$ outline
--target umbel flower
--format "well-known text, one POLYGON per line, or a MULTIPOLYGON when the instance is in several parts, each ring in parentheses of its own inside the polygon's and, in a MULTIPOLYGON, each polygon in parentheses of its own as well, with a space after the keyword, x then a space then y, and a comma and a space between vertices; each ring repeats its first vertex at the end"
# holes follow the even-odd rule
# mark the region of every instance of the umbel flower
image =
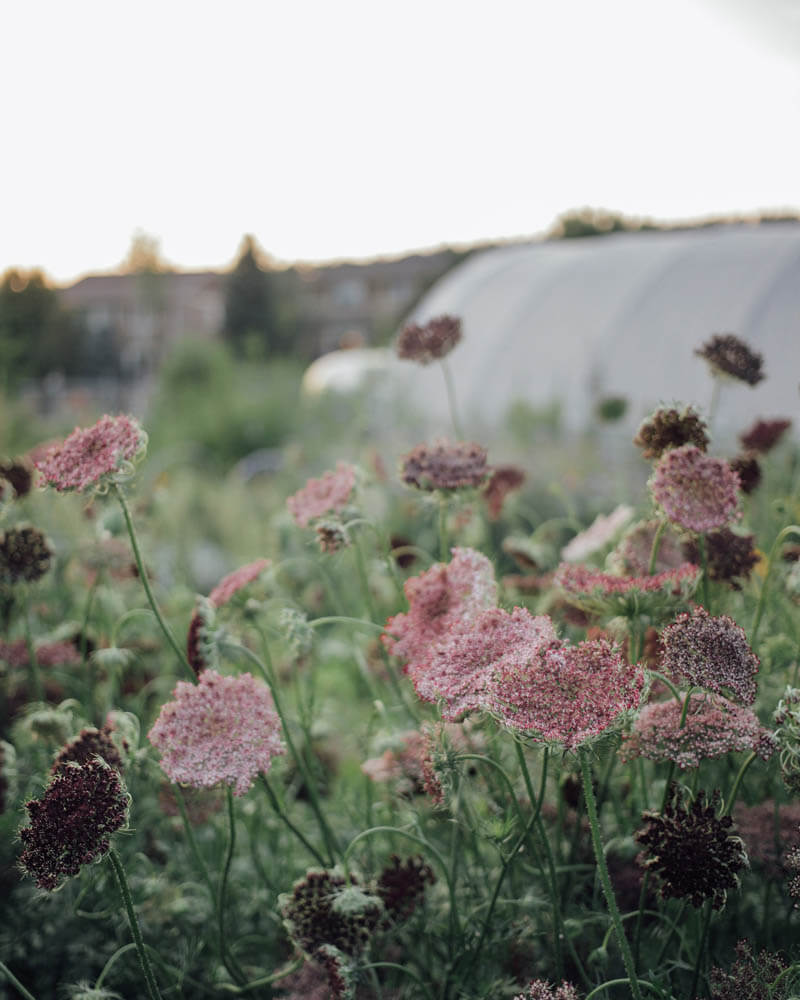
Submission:
POLYGON ((440 360, 450 353, 462 338, 461 320, 451 315, 443 315, 432 319, 422 326, 415 323, 408 324, 402 329, 395 343, 396 353, 400 359, 410 360, 426 365, 435 360, 440 360))
MULTIPOLYGON (((636 577, 651 575, 649 569, 654 539, 662 522, 656 519, 637 522, 627 530, 609 557, 608 564, 615 572, 636 577)), ((677 531, 667 524, 661 534, 652 576, 668 570, 676 569, 687 561, 681 546, 681 539, 677 531)), ((689 563, 695 561, 688 558, 689 563)))
POLYGON ((268 772, 273 757, 286 752, 280 737, 280 723, 268 688, 247 673, 236 676, 223 676, 208 668, 201 673, 197 684, 179 681, 174 691, 174 700, 164 705, 149 734, 150 741, 162 752, 162 769, 172 781, 198 788, 211 788, 221 783, 233 786, 234 794, 240 796, 248 792, 257 774, 268 772))
POLYGON ((117 771, 100 758, 95 757, 83 764, 69 762, 57 771, 41 799, 28 802, 26 806, 31 824, 19 831, 24 848, 19 860, 21 867, 34 878, 40 888, 54 891, 64 879, 76 875, 82 866, 95 861, 109 850, 111 834, 125 826, 128 814, 129 798, 117 771))
POLYGON ((10 484, 13 489, 16 498, 21 498, 29 493, 32 485, 33 477, 33 469, 28 458, 17 458, 0 462, 0 479, 4 480, 10 484))
POLYGON ((60 492, 76 491, 81 493, 90 488, 99 493, 106 492, 111 484, 125 482, 133 475, 134 465, 144 457, 147 445, 147 435, 135 419, 125 415, 113 416, 105 415, 94 425, 87 429, 76 428, 64 442, 53 447, 34 463, 44 479, 44 483, 60 492))
POLYGON ((580 562, 606 547, 614 540, 632 519, 634 512, 630 506, 621 503, 608 515, 598 514, 590 526, 574 536, 561 551, 561 558, 566 562, 580 562))
POLYGON ((708 361, 714 376, 726 376, 744 382, 752 387, 765 378, 763 371, 763 356, 751 350, 746 343, 733 334, 717 334, 694 353, 708 361))
POLYGON ((745 632, 728 616, 711 617, 704 608, 697 606, 689 613, 680 614, 674 622, 663 629, 660 637, 662 666, 664 671, 678 680, 720 694, 727 692, 736 701, 749 706, 755 701, 757 687, 755 677, 761 663, 748 644, 745 632))
POLYGON ((207 598, 214 607, 219 608, 228 603, 233 597, 237 593, 260 576, 270 565, 270 560, 262 558, 239 568, 226 576, 215 586, 207 598))
POLYGON ((410 857, 403 861, 393 853, 389 863, 379 875, 376 884, 376 893, 383 903, 386 917, 394 923, 400 923, 408 919, 423 900, 427 886, 435 883, 436 879, 432 869, 421 856, 410 857))
MULTIPOLYGON (((741 590, 739 580, 748 578, 754 567, 759 561, 759 556, 755 549, 755 537, 751 535, 738 535, 728 528, 723 528, 717 531, 708 533, 705 538, 707 566, 709 578, 716 581, 727 583, 732 589, 741 590)), ((690 539, 684 543, 684 552, 691 562, 699 564, 701 560, 699 547, 694 539, 690 539)))
POLYGON ((767 420, 759 419, 745 432, 738 436, 742 445, 746 450, 765 454, 777 445, 792 424, 791 419, 779 419, 767 420))
POLYGON ((49 570, 53 553, 49 541, 41 532, 29 525, 19 525, 0 533, 0 583, 15 584, 21 582, 32 582, 44 576, 49 570))
POLYGON ((743 453, 730 460, 730 467, 739 478, 741 491, 748 495, 754 492, 760 483, 762 478, 761 468, 758 460, 753 453, 743 453))
POLYGON ((779 746, 781 771, 784 782, 794 794, 800 793, 800 689, 787 686, 773 713, 773 720, 777 727, 775 735, 779 746))
POLYGON ((612 617, 633 617, 646 614, 656 619, 673 614, 677 608, 685 607, 697 588, 701 572, 698 566, 685 562, 674 569, 667 569, 655 575, 631 577, 613 575, 581 565, 563 563, 556 572, 554 582, 569 603, 590 614, 612 617))
POLYGON ((490 477, 483 490, 483 495, 487 503, 489 520, 498 520, 501 516, 503 505, 508 494, 522 486, 525 480, 525 472, 515 465, 502 465, 491 468, 490 477))
POLYGON ((303 488, 287 499, 287 506, 295 521, 301 527, 307 527, 310 522, 331 512, 341 512, 347 504, 356 482, 355 467, 339 460, 335 470, 326 472, 318 479, 309 479, 303 488))
POLYGON ((77 737, 61 749, 55 759, 50 772, 54 774, 59 773, 72 762, 84 764, 92 760, 96 757, 100 757, 111 767, 121 771, 123 767, 123 759, 111 735, 112 727, 107 725, 100 729, 93 727, 84 728, 77 737))
POLYGON ((718 967, 713 967, 709 976, 711 991, 711 1000, 787 1000, 794 992, 792 982, 789 978, 785 977, 773 987, 773 984, 788 966, 779 953, 763 950, 755 955, 749 942, 740 939, 735 948, 737 958, 729 970, 725 971, 718 967))
POLYGON ((739 478, 724 460, 708 456, 695 445, 686 445, 665 452, 648 482, 654 499, 669 520, 684 530, 703 533, 723 527, 739 517, 738 502, 739 478))
POLYGON ((756 715, 748 708, 737 705, 720 695, 695 693, 691 697, 683 726, 681 723, 683 704, 675 698, 646 705, 636 719, 630 732, 624 736, 620 756, 623 761, 641 757, 657 762, 672 762, 682 769, 698 767, 703 760, 721 757, 730 752, 753 750, 767 761, 777 747, 771 733, 762 727, 756 715))
POLYGON ((685 795, 673 784, 669 799, 662 813, 646 812, 642 815, 648 824, 634 836, 644 849, 643 867, 654 872, 659 878, 661 895, 665 898, 684 898, 697 908, 710 898, 714 909, 721 910, 725 903, 728 890, 739 886, 738 873, 749 865, 742 840, 732 831, 733 821, 729 816, 717 817, 722 794, 716 789, 707 803, 704 790, 699 791, 695 799, 687 805, 685 795))
POLYGON ((434 646, 454 624, 473 618, 482 610, 495 606, 497 599, 497 588, 491 563, 486 556, 470 548, 453 548, 451 563, 438 563, 418 576, 408 579, 403 586, 410 610, 388 618, 381 640, 390 653, 405 661, 404 669, 413 677, 424 666, 434 646))
POLYGON ((420 444, 401 459, 401 478, 404 483, 425 491, 444 490, 454 490, 480 487, 485 481, 489 472, 486 449, 473 442, 462 442, 452 443, 441 441, 432 445, 420 444))
POLYGON ((525 992, 515 996, 513 1000, 579 1000, 576 987, 564 980, 558 987, 544 980, 536 979, 529 984, 525 992))
POLYGON ((681 410, 663 407, 658 409, 642 423, 633 441, 636 446, 640 447, 644 458, 659 458, 668 450, 688 444, 694 445, 705 453, 708 445, 707 425, 694 408, 689 405, 681 410))

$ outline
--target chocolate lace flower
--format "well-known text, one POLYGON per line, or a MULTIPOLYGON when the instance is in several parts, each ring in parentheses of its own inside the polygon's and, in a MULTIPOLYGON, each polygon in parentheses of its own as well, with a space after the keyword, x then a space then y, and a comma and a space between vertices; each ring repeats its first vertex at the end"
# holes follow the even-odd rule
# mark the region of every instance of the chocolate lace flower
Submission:
POLYGON ((483 490, 483 495, 487 503, 489 520, 496 520, 500 518, 505 499, 509 493, 521 487, 525 480, 525 472, 517 466, 509 465, 494 466, 490 473, 490 477, 483 490))
POLYGON ((135 419, 124 415, 113 417, 105 414, 93 427, 84 429, 78 428, 61 443, 48 450, 44 457, 34 462, 47 484, 60 492, 76 491, 80 493, 91 487, 98 492, 105 492, 111 484, 125 481, 132 476, 135 464, 143 458, 146 451, 147 435, 135 419))
POLYGON ((573 750, 612 727, 622 714, 638 707, 645 682, 644 674, 640 667, 626 663, 618 649, 604 639, 586 641, 574 646, 559 642, 542 646, 532 659, 512 648, 497 662, 487 685, 485 706, 498 716, 503 724, 540 742, 558 742, 568 750, 573 750))
POLYGON ((781 419, 767 420, 759 419, 745 432, 738 436, 745 450, 765 454, 777 445, 787 430, 791 427, 792 421, 788 419, 781 419))
POLYGON ((598 514, 591 525, 573 537, 561 551, 561 559, 571 563, 580 562, 606 547, 616 538, 632 518, 634 513, 633 508, 624 504, 620 504, 608 515, 598 514))
POLYGON ((757 687, 755 677, 759 669, 760 661, 748 644, 745 632, 728 616, 711 617, 703 607, 696 607, 689 613, 680 614, 674 622, 663 629, 660 640, 662 665, 665 672, 692 685, 720 694, 728 691, 733 699, 749 706, 755 701, 757 687))
POLYGON ((486 449, 476 443, 460 442, 455 443, 438 442, 432 445, 420 444, 402 458, 401 478, 404 483, 425 491, 476 488, 484 483, 489 472, 486 449))
POLYGON ((30 525, 19 525, 0 533, 0 583, 14 584, 21 582, 32 582, 44 576, 49 570, 53 553, 49 542, 43 534, 30 525))
MULTIPOLYGON (((609 557, 608 564, 623 575, 638 576, 648 576, 653 543, 656 534, 662 522, 656 519, 637 522, 627 531, 609 557)), ((668 524, 662 532, 654 568, 654 574, 676 569, 688 560, 681 548, 681 539, 679 534, 668 524)), ((689 563, 695 561, 688 558, 689 563)))
POLYGON ((207 668, 201 673, 197 684, 179 681, 173 693, 175 700, 164 705, 149 734, 150 741, 162 752, 162 768, 172 781, 198 788, 210 788, 222 783, 233 786, 234 794, 240 797, 248 791, 257 775, 268 771, 273 757, 286 752, 280 737, 280 723, 268 688, 247 673, 236 676, 223 676, 207 668))
POLYGON ((681 410, 674 408, 660 408, 642 423, 633 441, 635 445, 643 449, 642 453, 644 458, 659 458, 668 450, 688 444, 694 445, 705 453, 708 445, 707 425, 694 408, 689 406, 681 410))
POLYGON ((515 996, 513 1000, 579 1000, 576 987, 564 980, 559 986, 552 985, 547 981, 538 979, 532 981, 528 986, 525 992, 515 996))
POLYGON ((396 923, 407 920, 424 898, 426 887, 435 883, 436 879, 432 869, 421 856, 411 857, 402 862, 399 856, 392 854, 390 862, 379 875, 376 884, 376 893, 383 903, 386 917, 396 923))
POLYGON ((98 757, 83 764, 68 762, 56 773, 41 799, 28 802, 26 806, 31 824, 21 830, 19 835, 24 847, 19 863, 41 889, 55 890, 64 879, 76 875, 82 866, 94 862, 110 849, 110 835, 126 825, 128 813, 129 799, 117 771, 98 757))
POLYGON ((331 512, 340 512, 345 508, 356 483, 356 471, 354 466, 340 461, 334 471, 327 471, 318 479, 309 479, 303 488, 287 499, 287 506, 298 526, 307 527, 311 521, 331 512))
POLYGON ((784 978, 774 986, 772 985, 788 966, 779 953, 763 950, 755 955, 749 942, 741 939, 736 946, 737 959, 727 972, 718 967, 713 967, 709 976, 711 991, 711 1000, 788 1000, 793 993, 791 979, 784 978))
POLYGON ((123 760, 111 736, 112 728, 105 725, 101 730, 94 727, 83 728, 77 737, 61 749, 55 759, 51 769, 52 774, 60 773, 70 762, 85 764, 98 755, 111 767, 121 771, 123 766, 123 760))
POLYGON ((763 356, 751 350, 747 344, 733 334, 716 334, 705 344, 694 352, 708 362, 714 375, 731 377, 752 387, 765 378, 763 371, 763 356))
POLYGON ((451 563, 438 563, 418 576, 408 579, 403 586, 410 610, 388 618, 382 639, 387 651, 405 661, 405 670, 413 676, 426 662, 436 642, 457 622, 473 617, 483 610, 496 604, 497 588, 491 563, 486 556, 470 548, 453 548, 451 563))
POLYGON ((624 736, 620 756, 623 761, 641 757, 657 762, 672 762, 682 769, 698 767, 703 760, 721 757, 730 752, 753 750, 767 761, 777 747, 774 738, 760 723, 756 715, 749 709, 735 704, 720 695, 708 694, 693 694, 682 727, 681 722, 683 704, 675 699, 645 705, 636 719, 630 732, 624 736))
POLYGON ((424 366, 435 360, 440 360, 450 353, 461 340, 462 332, 460 319, 449 315, 443 315, 432 319, 422 326, 415 323, 408 324, 402 329, 395 343, 396 353, 400 359, 416 361, 424 366))
MULTIPOLYGON (((755 537, 751 535, 739 535, 727 528, 723 528, 718 531, 707 534, 705 538, 707 566, 710 579, 726 583, 736 590, 741 590, 740 579, 746 580, 760 559, 755 549, 755 537)), ((693 538, 684 543, 684 551, 688 560, 699 565, 701 559, 699 547, 693 538)))
POLYGON ((733 821, 729 816, 717 817, 722 794, 716 789, 707 803, 703 789, 688 806, 684 795, 673 784, 669 800, 662 814, 647 811, 642 815, 648 824, 634 836, 644 848, 643 866, 658 876, 662 898, 685 898, 697 909, 709 898, 714 909, 722 910, 729 890, 739 886, 738 874, 749 865, 741 838, 732 831, 733 821))
POLYGON ((702 571, 696 565, 684 562, 678 567, 650 576, 630 577, 613 575, 584 566, 563 563, 555 573, 554 583, 563 593, 568 603, 590 614, 613 617, 619 616, 630 617, 646 614, 656 619, 673 614, 677 608, 685 606, 695 591, 702 571))
POLYGON ((760 483, 762 478, 761 468, 758 460, 753 453, 746 453, 737 456, 730 460, 730 467, 739 478, 741 491, 748 495, 754 492, 760 483))
POLYGON ((10 484, 17 499, 27 495, 30 491, 33 479, 33 470, 29 460, 22 458, 0 462, 0 479, 4 480, 10 484))
POLYGON ((654 499, 671 522, 686 530, 703 533, 723 527, 739 517, 738 500, 739 478, 724 460, 708 456, 694 445, 687 445, 670 450, 663 455, 650 478, 649 485, 654 499))

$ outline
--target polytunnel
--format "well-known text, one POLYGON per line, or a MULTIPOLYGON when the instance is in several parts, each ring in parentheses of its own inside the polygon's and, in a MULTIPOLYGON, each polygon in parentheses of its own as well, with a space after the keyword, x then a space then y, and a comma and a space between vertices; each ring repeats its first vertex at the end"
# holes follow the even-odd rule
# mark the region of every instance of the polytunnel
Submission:
MULTIPOLYGON (((693 352, 717 333, 734 333, 763 356, 766 379, 754 387, 732 382, 720 392, 714 423, 718 436, 734 435, 756 417, 796 417, 800 374, 800 223, 778 222, 756 225, 727 225, 681 230, 636 232, 508 246, 475 254, 440 280, 422 299, 409 319, 420 322, 447 312, 463 319, 464 338, 448 359, 467 429, 498 430, 513 403, 521 401, 536 409, 559 403, 564 430, 582 431, 590 428, 602 398, 624 396, 629 406, 619 428, 627 434, 659 403, 690 402, 706 412, 713 392, 708 365, 693 352)), ((423 369, 413 363, 393 361, 391 380, 412 411, 445 428, 448 399, 437 363, 423 369)))

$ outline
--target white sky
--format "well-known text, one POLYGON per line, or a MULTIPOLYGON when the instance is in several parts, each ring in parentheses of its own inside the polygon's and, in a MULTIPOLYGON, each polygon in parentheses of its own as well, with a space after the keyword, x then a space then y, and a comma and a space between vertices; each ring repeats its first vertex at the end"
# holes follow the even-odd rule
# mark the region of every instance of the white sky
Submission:
POLYGON ((40 266, 57 282, 114 267, 124 258, 136 229, 156 236, 166 259, 180 268, 226 267, 248 231, 278 260, 355 257, 542 231, 566 208, 590 205, 663 219, 800 206, 800 6, 798 0, 408 0, 249 0, 116 0, 6 0, 0 36, 0 191, 0 268, 40 266))

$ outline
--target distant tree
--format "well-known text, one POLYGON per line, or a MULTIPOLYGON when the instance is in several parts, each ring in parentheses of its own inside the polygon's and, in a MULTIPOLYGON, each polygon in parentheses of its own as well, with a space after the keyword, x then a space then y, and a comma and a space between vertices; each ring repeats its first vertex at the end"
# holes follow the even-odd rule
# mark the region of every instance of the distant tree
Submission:
POLYGON ((253 236, 248 234, 243 240, 237 261, 227 279, 226 290, 224 335, 236 354, 264 357, 285 352, 286 343, 278 324, 273 284, 269 273, 263 265, 264 257, 253 236))
POLYGON ((56 291, 49 286, 42 272, 36 270, 29 272, 9 270, 0 281, 0 370, 5 370, 8 387, 13 387, 25 378, 40 377, 53 371, 72 374, 80 369, 83 352, 84 330, 75 318, 61 308, 56 291))
POLYGON ((170 269, 161 254, 159 238, 138 229, 134 235, 126 258, 122 266, 123 273, 135 274, 154 273, 160 273, 170 269))

